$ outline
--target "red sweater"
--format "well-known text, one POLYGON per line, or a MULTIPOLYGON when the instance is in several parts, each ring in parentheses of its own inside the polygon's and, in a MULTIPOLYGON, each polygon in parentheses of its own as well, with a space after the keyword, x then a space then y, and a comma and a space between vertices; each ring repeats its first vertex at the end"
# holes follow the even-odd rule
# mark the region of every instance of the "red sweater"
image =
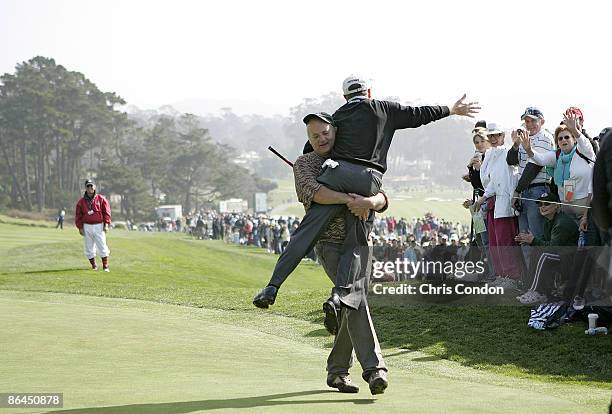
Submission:
POLYGON ((90 202, 83 197, 79 201, 76 206, 75 219, 75 224, 80 230, 83 226, 83 224, 96 224, 103 223, 111 225, 111 211, 109 203, 105 197, 99 194, 95 194, 93 200, 90 202), (90 209, 93 213, 89 214, 90 209))

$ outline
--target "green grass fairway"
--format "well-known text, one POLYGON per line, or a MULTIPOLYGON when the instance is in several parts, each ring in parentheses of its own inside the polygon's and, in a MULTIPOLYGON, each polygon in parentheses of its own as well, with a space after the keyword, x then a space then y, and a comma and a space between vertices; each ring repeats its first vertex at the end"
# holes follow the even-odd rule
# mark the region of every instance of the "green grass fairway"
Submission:
MULTIPOLYGON (((403 217, 410 220, 414 217, 423 217, 427 212, 431 212, 437 217, 455 222, 470 223, 470 214, 461 205, 466 198, 470 198, 471 193, 462 191, 448 191, 428 192, 424 191, 414 192, 396 192, 388 189, 388 194, 390 201, 389 209, 382 216, 403 217)), ((304 213, 303 207, 297 200, 293 180, 277 180, 278 188, 270 193, 269 202, 273 215, 302 217, 304 213)))
MULTIPOLYGON (((38 222, 0 217, 0 392, 64 392, 64 413, 116 413, 277 412, 339 413, 363 411, 433 413, 605 413, 612 395, 612 336, 585 337, 582 324, 565 325, 553 331, 536 332, 526 327, 528 307, 432 306, 387 306, 372 298, 372 315, 390 371, 390 387, 384 395, 373 398, 360 376, 360 366, 352 368, 353 380, 363 388, 358 395, 343 395, 325 386, 325 362, 333 339, 323 330, 321 306, 331 287, 320 266, 303 262, 283 287, 275 305, 267 311, 254 308, 250 299, 267 280, 277 257, 256 248, 246 248, 215 241, 198 241, 181 234, 111 231, 108 236, 111 252, 111 273, 90 271, 83 255, 82 239, 72 226, 62 231, 38 222)), ((0 408, 0 413, 48 412, 41 410, 0 408)))
MULTIPOLYGON (((2 371, 0 389, 64 392, 65 407, 57 412, 75 413, 160 413, 233 412, 241 409, 247 412, 275 413, 298 412, 357 412, 366 409, 374 409, 380 412, 527 413, 597 412, 594 402, 607 400, 608 392, 578 386, 536 385, 529 381, 502 378, 429 357, 423 354, 389 350, 386 357, 391 366, 391 387, 384 395, 373 398, 366 389, 355 395, 344 395, 328 390, 324 383, 324 364, 327 352, 308 338, 314 327, 310 323, 280 316, 199 309, 128 300, 95 298, 75 295, 4 292, 0 293, 0 312, 6 316, 4 330, 14 334, 0 337, 2 371), (273 332, 280 330, 292 330, 292 337, 280 337, 273 332)), ((363 388, 367 385, 355 374, 355 379, 363 388)), ((42 411, 18 409, 10 412, 38 412, 42 411)))

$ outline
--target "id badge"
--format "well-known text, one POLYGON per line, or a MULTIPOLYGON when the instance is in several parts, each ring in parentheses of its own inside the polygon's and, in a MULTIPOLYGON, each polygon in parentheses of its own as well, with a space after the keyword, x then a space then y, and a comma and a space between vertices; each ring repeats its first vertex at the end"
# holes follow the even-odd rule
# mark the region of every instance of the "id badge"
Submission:
POLYGON ((565 201, 573 201, 576 184, 575 180, 571 179, 569 179, 564 181, 564 193, 565 201))
POLYGON ((94 213, 94 211, 93 210, 90 210, 86 213, 89 215, 95 214, 94 213))

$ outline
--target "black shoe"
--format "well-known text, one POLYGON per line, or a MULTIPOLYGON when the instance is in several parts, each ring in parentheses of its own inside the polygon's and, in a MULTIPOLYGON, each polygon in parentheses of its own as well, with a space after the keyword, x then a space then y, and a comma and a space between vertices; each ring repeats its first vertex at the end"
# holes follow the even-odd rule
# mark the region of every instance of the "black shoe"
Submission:
POLYGON ((328 375, 327 380, 327 384, 329 387, 336 388, 342 393, 359 393, 359 387, 351 382, 350 376, 346 375, 328 375))
POLYGON ((340 313, 341 307, 339 298, 338 294, 334 292, 330 298, 323 304, 323 311, 325 314, 324 325, 326 329, 330 334, 335 335, 337 334, 339 329, 340 323, 340 313))
POLYGON ((269 285, 264 288, 255 296, 253 300, 253 304, 257 307, 262 308, 267 308, 271 305, 274 304, 278 289, 275 286, 269 285))
POLYGON ((368 380, 370 390, 372 395, 383 394, 388 385, 388 382, 386 374, 386 371, 382 369, 378 369, 371 374, 368 380))

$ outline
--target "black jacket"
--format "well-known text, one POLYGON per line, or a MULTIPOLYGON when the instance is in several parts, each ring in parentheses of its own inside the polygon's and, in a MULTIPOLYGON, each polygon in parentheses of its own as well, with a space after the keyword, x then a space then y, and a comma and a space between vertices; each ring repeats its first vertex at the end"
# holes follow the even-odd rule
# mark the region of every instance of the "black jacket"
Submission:
POLYGON ((418 107, 404 106, 396 102, 363 99, 356 101, 350 101, 341 107, 332 115, 338 129, 331 157, 335 159, 342 159, 370 166, 383 173, 387 170, 386 158, 394 133, 397 129, 414 128, 421 126, 448 116, 451 112, 447 106, 426 106, 418 107))
POLYGON ((595 222, 601 229, 608 230, 612 229, 612 128, 600 139, 600 149, 594 166, 593 175, 593 189, 592 210, 595 222))

